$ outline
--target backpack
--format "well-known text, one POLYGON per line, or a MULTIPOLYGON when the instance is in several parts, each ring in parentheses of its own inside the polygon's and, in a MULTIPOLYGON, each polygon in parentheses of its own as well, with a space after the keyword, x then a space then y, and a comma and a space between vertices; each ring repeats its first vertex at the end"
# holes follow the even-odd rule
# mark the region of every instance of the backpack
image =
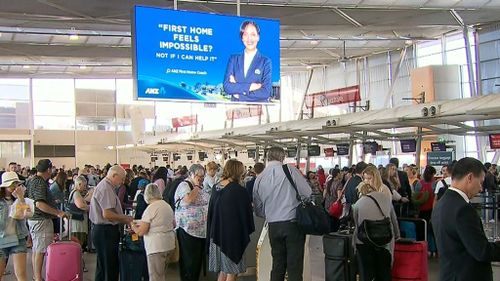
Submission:
POLYGON ((175 202, 175 195, 177 188, 182 182, 186 181, 191 189, 191 191, 194 187, 191 182, 187 181, 185 177, 180 177, 175 179, 170 183, 168 185, 165 189, 162 195, 163 200, 167 202, 172 208, 172 209, 175 213, 176 207, 176 203, 180 203, 179 202, 175 202))
POLYGON ((437 194, 437 198, 438 200, 443 196, 445 192, 449 187, 449 186, 443 178, 441 181, 441 182, 443 185, 443 187, 439 190, 437 194))

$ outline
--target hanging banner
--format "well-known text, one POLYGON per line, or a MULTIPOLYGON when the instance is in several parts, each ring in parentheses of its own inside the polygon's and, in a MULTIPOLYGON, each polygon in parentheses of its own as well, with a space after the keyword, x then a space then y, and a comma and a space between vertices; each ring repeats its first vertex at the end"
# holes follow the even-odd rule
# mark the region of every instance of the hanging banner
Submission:
POLYGON ((263 114, 261 106, 258 106, 254 107, 250 107, 240 108, 230 109, 226 111, 226 118, 229 119, 240 119, 253 117, 262 115, 263 114))
POLYGON ((428 152, 427 155, 427 165, 434 166, 438 166, 449 165, 454 159, 454 155, 452 151, 446 151, 444 152, 440 151, 436 151, 434 152, 428 152))
POLYGON ((490 134, 489 136, 490 144, 490 148, 493 149, 500 149, 500 134, 490 134))
POLYGON ((172 118, 172 127, 175 128, 183 127, 188 126, 194 125, 198 124, 197 119, 197 115, 192 115, 194 116, 187 116, 176 118, 172 118))
POLYGON ((306 97, 306 107, 309 108, 321 107, 348 103, 360 101, 361 100, 360 93, 359 85, 349 87, 331 90, 329 91, 311 94, 306 97))

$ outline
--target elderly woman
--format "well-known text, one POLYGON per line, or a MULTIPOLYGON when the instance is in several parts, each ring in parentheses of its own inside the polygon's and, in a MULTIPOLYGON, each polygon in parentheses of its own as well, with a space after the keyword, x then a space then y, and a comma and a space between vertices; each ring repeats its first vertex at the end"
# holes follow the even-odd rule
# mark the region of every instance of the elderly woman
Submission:
POLYGON ((13 261, 16 278, 18 280, 25 281, 27 280, 26 271, 26 257, 27 253, 26 240, 28 233, 25 218, 15 219, 9 216, 9 212, 10 206, 14 203, 14 199, 18 198, 20 202, 24 202, 25 188, 15 172, 4 172, 2 175, 2 183, 0 186, 0 280, 3 278, 7 260, 10 256, 13 261))
POLYGON ((360 268, 363 268, 362 273, 361 280, 391 281, 391 272, 394 243, 395 240, 399 239, 399 228, 396 215, 392 206, 390 197, 380 191, 380 187, 373 186, 366 182, 362 182, 358 187, 360 198, 353 206, 353 217, 355 224, 354 240, 360 259, 360 268), (364 220, 381 220, 389 216, 391 223, 392 241, 383 247, 378 247, 368 244, 364 244, 358 237, 358 230, 364 220), (380 211, 378 207, 377 202, 380 207, 380 211))
POLYGON ((149 281, 164 281, 166 277, 166 263, 168 255, 175 247, 175 235, 173 231, 174 223, 174 214, 169 204, 162 200, 162 195, 159 188, 156 184, 152 183, 147 185, 144 191, 144 199, 148 205, 142 216, 141 221, 134 221, 132 228, 137 235, 144 236, 144 244, 146 252, 149 276, 149 281))
POLYGON ((253 211, 250 198, 246 190, 242 185, 242 177, 245 172, 242 162, 232 159, 226 162, 223 172, 221 182, 217 184, 216 191, 213 195, 210 204, 208 217, 209 253, 209 270, 213 272, 219 272, 218 281, 233 281, 237 279, 237 274, 245 272, 246 268, 242 258, 245 250, 250 240, 250 234, 255 231, 253 216, 253 211), (230 225, 232 227, 224 227, 230 225))
POLYGON ((217 174, 219 167, 214 161, 212 161, 207 164, 207 172, 203 182, 203 186, 205 189, 208 188, 212 189, 220 180, 218 175, 217 174))
POLYGON ((85 194, 87 189, 87 179, 82 175, 76 178, 74 188, 69 195, 68 201, 69 205, 74 204, 77 208, 81 210, 83 215, 83 220, 70 219, 72 236, 77 237, 81 246, 85 245, 87 240, 88 232, 88 212, 89 208, 87 202, 84 198, 83 194, 85 194))
POLYGON ((187 179, 179 184, 174 195, 176 229, 180 252, 179 263, 181 280, 185 281, 198 280, 201 271, 202 261, 205 257, 204 251, 207 226, 207 219, 208 205, 210 197, 210 189, 201 187, 204 180, 205 172, 204 167, 198 164, 193 164, 188 171, 189 175, 187 179))

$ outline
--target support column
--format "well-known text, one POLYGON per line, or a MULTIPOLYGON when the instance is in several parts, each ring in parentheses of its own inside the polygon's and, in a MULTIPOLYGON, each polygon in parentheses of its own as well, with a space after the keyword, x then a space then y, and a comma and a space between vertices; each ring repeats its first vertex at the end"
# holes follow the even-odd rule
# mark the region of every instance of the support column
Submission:
POLYGON ((398 80, 401 67, 403 63, 406 58, 407 49, 406 45, 401 51, 399 61, 393 74, 392 71, 392 62, 390 58, 390 52, 389 55, 389 66, 391 70, 390 71, 390 88, 385 101, 385 107, 387 108, 388 106, 393 107, 393 95, 395 86, 398 80))
POLYGON ((416 150, 416 154, 415 158, 417 169, 421 170, 420 169, 421 153, 422 149, 421 145, 422 141, 422 127, 418 127, 417 130, 416 150))

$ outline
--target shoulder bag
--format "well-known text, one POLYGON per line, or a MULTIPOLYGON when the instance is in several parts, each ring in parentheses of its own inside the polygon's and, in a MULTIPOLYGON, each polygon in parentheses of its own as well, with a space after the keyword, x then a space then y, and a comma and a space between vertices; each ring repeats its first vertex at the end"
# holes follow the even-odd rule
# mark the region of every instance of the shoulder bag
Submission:
POLYGON ((391 223, 392 225, 390 218, 385 215, 376 199, 369 195, 365 195, 374 201, 378 209, 384 218, 380 220, 369 220, 365 219, 361 224, 358 229, 358 239, 364 243, 364 244, 371 245, 375 247, 383 247, 391 242, 393 237, 391 223))
POLYGON ((282 166, 282 167, 285 174, 295 191, 297 200, 301 203, 296 207, 296 217, 297 223, 299 227, 305 234, 316 235, 322 235, 326 234, 330 232, 330 221, 328 215, 323 206, 314 204, 302 199, 299 194, 297 187, 291 176, 290 172, 286 164, 282 166))
POLYGON ((72 220, 83 221, 84 219, 84 211, 77 207, 73 200, 73 202, 71 202, 72 198, 74 195, 75 190, 74 190, 70 193, 69 200, 66 210, 68 212, 71 214, 71 218, 72 220))

